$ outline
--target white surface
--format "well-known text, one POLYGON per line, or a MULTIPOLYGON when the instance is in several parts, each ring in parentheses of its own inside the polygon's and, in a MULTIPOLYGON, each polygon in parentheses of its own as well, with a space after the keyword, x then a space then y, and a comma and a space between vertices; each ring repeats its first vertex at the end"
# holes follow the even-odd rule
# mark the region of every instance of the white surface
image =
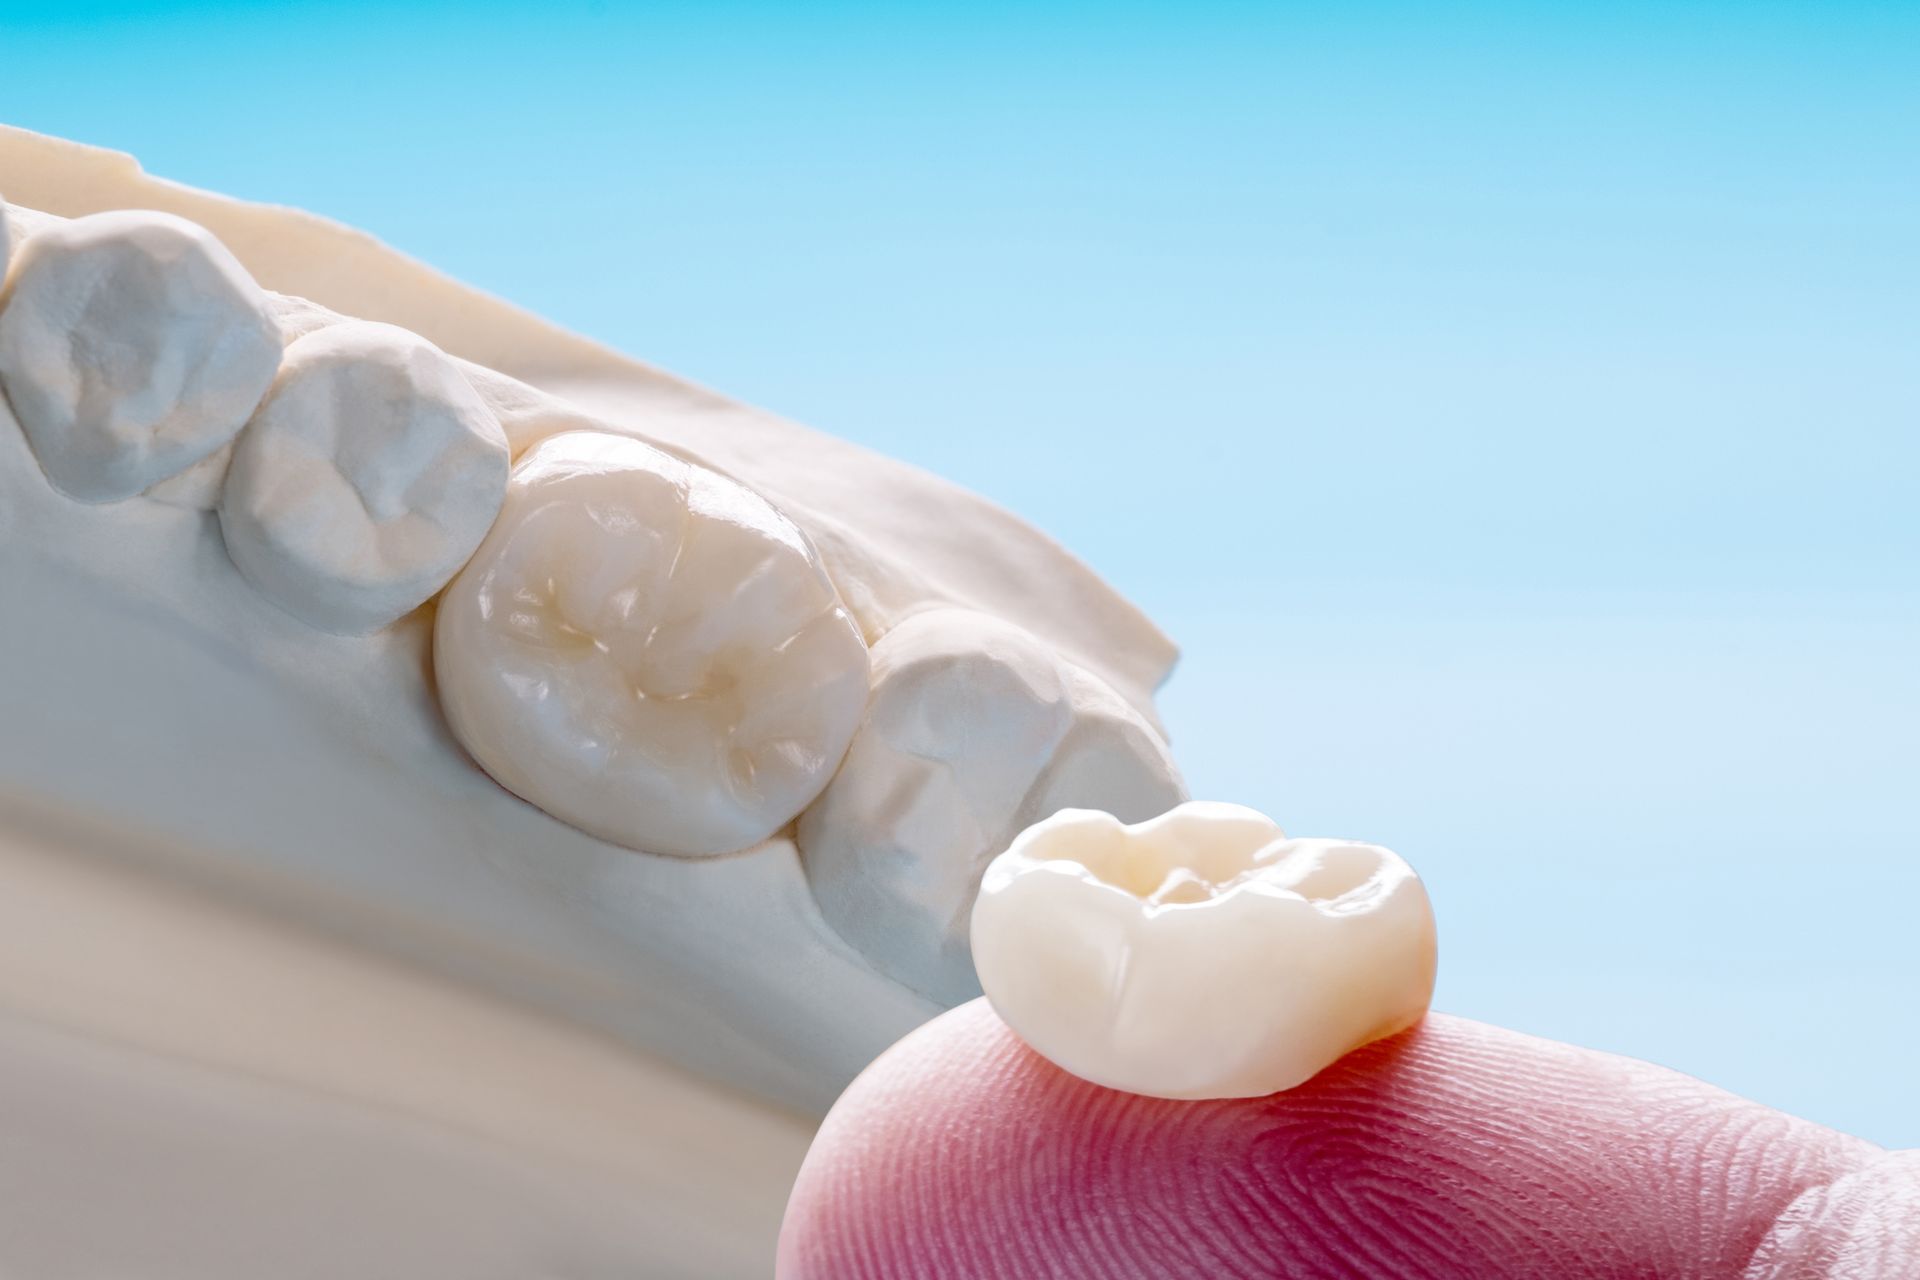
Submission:
POLYGON ((340 634, 364 634, 393 623, 441 590, 467 560, 494 521, 505 491, 510 458, 503 430, 451 359, 413 334, 389 325, 344 323, 298 338, 286 348, 279 377, 235 445, 219 510, 228 552, 254 587, 309 625, 340 634))
POLYGON ((10 270, 0 318, 0 384, 29 436, 40 464, 55 487, 84 502, 108 502, 128 498, 196 463, 233 439, 261 399, 280 360, 280 341, 264 294, 224 246, 204 229, 171 215, 151 212, 109 212, 42 227, 22 244, 10 270))
POLYGON ((551 437, 527 452, 515 467, 503 511, 480 550, 439 604, 433 654, 442 705, 455 735, 493 777, 511 790, 582 830, 637 850, 681 856, 724 854, 757 844, 784 828, 823 788, 842 758, 868 700, 867 645, 803 535, 760 497, 733 482, 621 435, 576 431, 551 437))
POLYGON ((984 991, 999 1015, 1029 1044, 1068 1071, 1101 1085, 1154 1096, 1193 1099, 1264 1096, 1300 1084, 1354 1048, 1408 1027, 1426 1012, 1435 980, 1435 930, 1428 894, 1408 864, 1386 848, 1343 841, 1288 839, 1276 824, 1242 806, 1193 801, 1147 822, 1127 826, 1106 813, 1065 809, 1022 833, 987 869, 972 919, 974 953, 984 991))
POLYGON ((12 801, 0 806, 0 1131, 0 1273, 25 1277, 368 1277, 765 1277, 785 1196, 812 1127, 580 1030, 435 980, 167 877, 162 847, 12 801))

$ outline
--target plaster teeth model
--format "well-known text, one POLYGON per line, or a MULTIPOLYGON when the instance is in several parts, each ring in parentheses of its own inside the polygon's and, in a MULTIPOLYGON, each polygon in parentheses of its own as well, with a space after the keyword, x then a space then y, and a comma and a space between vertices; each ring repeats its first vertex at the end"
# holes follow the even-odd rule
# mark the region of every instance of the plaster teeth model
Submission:
POLYGON ((982 871, 1020 830, 1064 807, 1099 808, 1136 820, 1158 815, 1187 797, 1178 772, 1159 735, 1099 678, 1073 664, 1017 626, 977 612, 947 609, 918 614, 888 632, 873 649, 873 694, 863 723, 834 781, 801 818, 797 835, 810 884, 828 922, 885 973, 945 1004, 979 995, 968 937, 968 918, 982 871))
POLYGON ((1403 859, 1379 846, 1324 839, 1289 839, 1264 816, 1238 806, 1190 801, 1149 822, 1129 827, 1105 812, 1067 810, 1029 828, 987 870, 972 920, 974 957, 987 997, 1007 1024, 1034 1048, 1073 1074, 1115 1089, 1179 1100, 1260 1096, 1299 1085, 1352 1049, 1410 1026, 1423 1016, 1431 996, 1436 964, 1435 926, 1424 886, 1403 859))
POLYGON ((230 252, 205 229, 165 213, 110 211, 46 228, 21 244, 0 313, 0 383, 50 482, 82 502, 108 502, 132 497, 216 451, 239 431, 267 389, 280 359, 281 343, 264 294, 230 252))
POLYGON ((500 521, 442 602, 436 624, 435 665, 449 722, 473 756, 504 786, 568 822, 631 849, 686 856, 732 852, 765 839, 783 827, 824 787, 848 746, 867 696, 867 646, 803 535, 767 503, 741 486, 628 438, 582 431, 546 439, 516 465, 500 521))
MULTIPOLYGON (((1152 704, 1176 651, 1151 621, 1066 550, 1021 520, 935 476, 684 382, 448 279, 359 233, 296 210, 247 204, 147 177, 130 158, 0 126, 0 178, 13 263, 0 304, 14 359, 0 368, 0 724, 0 909, 0 1073, 16 1016, 234 1074, 266 1076, 370 1114, 484 1134, 520 1153, 560 1153, 642 1212, 620 1218, 628 1248, 608 1274, 761 1276, 812 1122, 882 1049, 973 988, 955 931, 983 853, 979 838, 943 840, 874 790, 894 778, 917 786, 918 814, 961 814, 983 834, 1053 801, 1125 809, 1132 792, 1179 798, 1152 704), (565 1072, 475 1068, 497 1037, 441 1037, 415 985, 473 1002, 525 1006, 515 1049, 576 1035, 618 1060, 618 1086, 582 1094, 565 1072), (812 830, 812 883, 787 829, 848 753, 869 696, 867 644, 903 655, 929 649, 875 694, 901 716, 1024 750, 1009 760, 957 738, 934 748, 955 776, 923 785, 884 716, 812 830), (436 436, 388 405, 367 417, 364 380, 432 347, 444 353, 520 462, 498 489, 498 444, 430 356, 436 436), (344 967, 306 999, 295 961, 267 940, 309 937, 344 967), (369 340, 362 321, 399 327, 327 376, 307 374, 311 353, 369 340), (213 953, 195 912, 172 916, 172 895, 234 918, 229 948, 213 953), (55 288, 46 274, 93 240, 107 274, 55 288), (493 526, 457 573, 461 531, 481 523, 498 491, 493 526), (293 414, 291 388, 309 381, 341 397, 293 414), (867 924, 845 910, 869 874, 879 906, 867 924), (432 485, 469 463, 474 481, 458 502, 432 485), (397 506, 439 532, 395 538, 397 506), (369 1024, 377 971, 394 1012, 369 1024), (403 612, 446 571, 455 576, 424 608, 403 612), (1007 672, 967 698, 965 672, 1007 672)), ((142 1224, 106 1215, 73 1273, 122 1272, 142 1224)), ((96 1124, 73 1147, 95 1181, 129 1187, 89 1140, 121 1145, 96 1124)), ((31 1158, 0 1143, 0 1184, 39 1178, 31 1158)), ((217 1280, 258 1268, 183 1264, 176 1271, 217 1280)), ((501 1270, 544 1275, 553 1259, 513 1257, 501 1270)), ((255 1202, 242 1184, 203 1203, 255 1202)), ((221 1237, 213 1213, 185 1233, 221 1237)))
POLYGON ((510 466, 506 439, 499 425, 451 359, 423 339, 390 325, 356 322, 319 330, 290 344, 273 388, 236 444, 219 509, 228 551, 249 582, 287 611, 326 631, 357 635, 377 630, 418 607, 443 587, 477 547, 501 507, 510 466))

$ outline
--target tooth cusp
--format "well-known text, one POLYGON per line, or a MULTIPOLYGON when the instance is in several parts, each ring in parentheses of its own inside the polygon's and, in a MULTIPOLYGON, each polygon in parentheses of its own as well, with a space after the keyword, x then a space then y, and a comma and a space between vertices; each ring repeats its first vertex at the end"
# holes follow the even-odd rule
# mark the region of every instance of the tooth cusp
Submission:
POLYGON ((864 641, 806 538, 765 500, 733 482, 626 437, 573 431, 541 441, 514 468, 500 516, 478 551, 441 599, 435 630, 435 665, 448 722, 474 759, 502 785, 559 818, 616 844, 653 853, 700 857, 746 848, 777 832, 826 785, 859 721, 867 697, 868 657, 864 641))
POLYGON ((218 503, 230 556, 249 582, 280 607, 321 630, 365 635, 418 608, 445 585, 482 540, 503 500, 510 462, 504 433, 450 358, 417 334, 385 324, 352 321, 317 331, 292 342, 271 391, 237 442, 218 503))
POLYGON ((1251 809, 1195 802, 1131 828, 1101 812, 1066 810, 1026 830, 988 869, 971 919, 974 955, 984 992, 1005 1021, 1043 1056, 1093 1082, 1136 1093, 1186 1099, 1259 1096, 1299 1085, 1350 1050, 1418 1022, 1431 997, 1437 955, 1433 919, 1424 886, 1403 859, 1382 847, 1347 841, 1289 838, 1251 809))
POLYGON ((280 360, 281 342, 264 293, 230 252, 202 227, 164 213, 125 211, 90 215, 42 228, 21 246, 10 272, 0 313, 0 381, 41 467, 55 488, 79 501, 106 502, 130 498, 216 452, 239 431, 267 390, 280 360))

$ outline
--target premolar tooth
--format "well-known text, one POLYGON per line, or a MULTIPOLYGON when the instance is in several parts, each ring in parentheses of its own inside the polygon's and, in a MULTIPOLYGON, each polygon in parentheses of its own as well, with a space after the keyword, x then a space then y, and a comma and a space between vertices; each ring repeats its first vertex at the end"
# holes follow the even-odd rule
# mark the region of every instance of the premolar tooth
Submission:
POLYGON ((1418 876, 1391 850, 1347 841, 1288 839, 1267 818, 1238 806, 1193 802, 1131 828, 1104 812, 1065 810, 1023 832, 986 872, 972 918, 973 953, 985 993, 1008 1026, 1054 1063, 1097 1084, 1147 1095, 1186 1099, 1260 1096, 1300 1084, 1352 1049, 1410 1026, 1425 1013, 1434 982, 1436 943, 1430 904, 1418 876))
POLYGON ((221 523, 231 557, 251 583, 287 611, 323 630, 346 634, 370 633, 418 607, 448 582, 483 539, 503 500, 510 464, 505 435, 450 358, 416 334, 384 324, 351 321, 307 335, 288 346, 281 374, 236 446, 220 502, 221 523))
POLYGON ((552 436, 529 451, 514 469, 502 513, 479 550, 439 603, 434 660, 444 708, 456 735, 495 780, 553 815, 614 843, 656 853, 696 856, 740 850, 776 832, 825 786, 846 749, 867 698, 868 650, 809 543, 791 523, 751 490, 628 438, 591 431, 552 436))
POLYGON ((282 347, 265 295, 236 260, 208 231, 180 218, 153 212, 111 212, 44 227, 20 247, 0 313, 0 381, 48 479, 60 491, 85 502, 107 502, 131 497, 217 451, 243 426, 273 379, 282 347))
POLYGON ((866 718, 834 780, 802 817, 797 833, 805 869, 823 915, 839 934, 887 975, 943 1003, 956 1004, 979 993, 968 941, 968 917, 982 870, 1022 828, 1064 806, 1100 807, 1134 818, 1152 817, 1186 797, 1179 775, 1159 736, 1105 682, 1059 657, 1047 644, 1008 622, 968 610, 944 609, 916 615, 889 631, 874 646, 874 690, 866 718))

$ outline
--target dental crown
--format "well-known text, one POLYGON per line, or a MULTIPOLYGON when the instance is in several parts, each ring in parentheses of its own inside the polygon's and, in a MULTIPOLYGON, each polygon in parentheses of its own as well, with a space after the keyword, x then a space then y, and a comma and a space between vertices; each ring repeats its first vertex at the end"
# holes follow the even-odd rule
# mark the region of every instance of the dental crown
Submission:
POLYGON ((1425 887, 1405 861, 1380 846, 1325 839, 1291 839, 1263 814, 1229 803, 1189 802, 1132 827, 1101 811, 1065 810, 1027 829, 988 867, 971 919, 973 957, 988 999, 1013 1031, 1059 1066, 1096 1084, 1176 1100, 1270 1095, 1302 1083, 1350 1051, 1417 1023, 1430 1002, 1436 967, 1435 925, 1425 887))

